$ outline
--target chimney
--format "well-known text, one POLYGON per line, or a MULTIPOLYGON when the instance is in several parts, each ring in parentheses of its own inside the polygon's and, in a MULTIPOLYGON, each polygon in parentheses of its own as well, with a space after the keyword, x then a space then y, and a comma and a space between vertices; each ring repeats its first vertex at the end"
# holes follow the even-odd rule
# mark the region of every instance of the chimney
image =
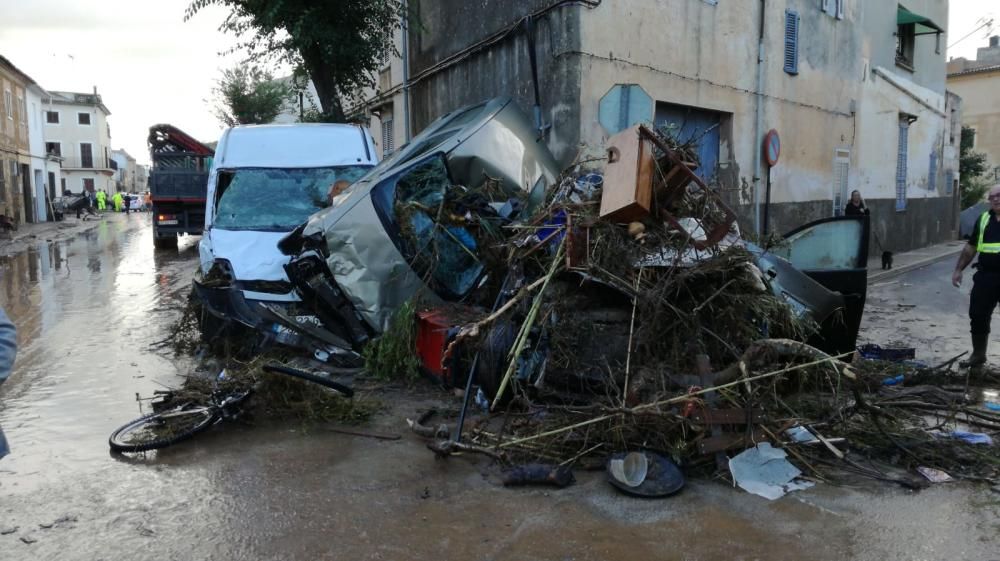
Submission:
POLYGON ((1000 35, 995 35, 990 37, 989 42, 990 47, 992 48, 996 47, 1000 47, 1000 35))
POLYGON ((93 86, 93 94, 96 96, 98 92, 97 89, 97 85, 93 86))

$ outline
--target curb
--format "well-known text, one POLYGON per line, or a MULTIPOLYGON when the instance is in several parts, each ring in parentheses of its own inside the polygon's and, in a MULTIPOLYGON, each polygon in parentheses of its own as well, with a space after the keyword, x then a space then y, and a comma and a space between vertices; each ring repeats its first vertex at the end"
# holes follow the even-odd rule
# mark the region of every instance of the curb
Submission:
POLYGON ((906 273, 956 256, 962 251, 963 247, 958 247, 953 251, 940 255, 923 259, 906 265, 883 272, 881 271, 868 277, 868 284, 870 285, 877 282, 893 278, 906 273))

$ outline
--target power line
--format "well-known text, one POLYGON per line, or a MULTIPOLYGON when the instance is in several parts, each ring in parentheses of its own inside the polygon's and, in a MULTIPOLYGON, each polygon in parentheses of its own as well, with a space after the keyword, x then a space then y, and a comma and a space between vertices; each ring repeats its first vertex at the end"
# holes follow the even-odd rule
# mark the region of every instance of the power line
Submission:
POLYGON ((960 43, 974 34, 981 29, 985 27, 989 27, 990 32, 992 30, 993 18, 991 18, 986 20, 980 25, 964 36, 953 43, 947 47, 949 49, 960 43))

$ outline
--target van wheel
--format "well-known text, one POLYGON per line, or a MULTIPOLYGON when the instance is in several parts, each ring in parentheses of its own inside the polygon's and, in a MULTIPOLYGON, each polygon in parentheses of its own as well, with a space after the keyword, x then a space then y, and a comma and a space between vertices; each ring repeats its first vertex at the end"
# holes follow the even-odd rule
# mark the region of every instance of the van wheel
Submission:
POLYGON ((174 235, 166 237, 158 237, 154 235, 154 247, 157 249, 166 249, 177 248, 178 242, 178 237, 174 235))

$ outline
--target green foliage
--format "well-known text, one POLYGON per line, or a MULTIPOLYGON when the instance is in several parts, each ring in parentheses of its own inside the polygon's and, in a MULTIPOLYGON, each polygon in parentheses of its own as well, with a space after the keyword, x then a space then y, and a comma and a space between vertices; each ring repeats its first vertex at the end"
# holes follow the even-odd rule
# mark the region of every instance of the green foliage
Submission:
POLYGON ((419 362, 416 352, 416 304, 412 299, 396 310, 390 322, 389 328, 376 340, 370 342, 363 350, 363 356, 367 373, 381 380, 399 380, 412 381, 419 376, 419 362))
POLYGON ((255 67, 236 67, 223 71, 223 76, 217 82, 217 86, 214 91, 218 97, 215 113, 221 122, 227 126, 233 126, 241 124, 269 124, 281 113, 282 109, 292 98, 292 87, 287 83, 275 81, 270 73, 255 67))
POLYGON ((386 53, 397 53, 392 41, 393 32, 400 27, 404 8, 399 0, 194 0, 185 9, 185 21, 209 5, 225 6, 231 10, 220 28, 239 37, 235 50, 244 50, 251 62, 284 62, 295 68, 296 74, 310 78, 316 88, 322 112, 318 118, 328 121, 343 122, 345 118, 342 102, 346 99, 357 99, 362 89, 375 86, 374 78, 386 53))
POLYGON ((959 167, 962 209, 967 208, 983 200, 986 193, 990 186, 989 182, 983 177, 987 167, 985 154, 973 151, 975 135, 975 130, 970 127, 963 126, 961 131, 960 152, 960 163, 959 167))
POLYGON ((983 177, 979 177, 972 179, 967 179, 963 176, 960 180, 961 188, 961 208, 966 209, 985 200, 987 192, 990 188, 992 184, 983 177))

